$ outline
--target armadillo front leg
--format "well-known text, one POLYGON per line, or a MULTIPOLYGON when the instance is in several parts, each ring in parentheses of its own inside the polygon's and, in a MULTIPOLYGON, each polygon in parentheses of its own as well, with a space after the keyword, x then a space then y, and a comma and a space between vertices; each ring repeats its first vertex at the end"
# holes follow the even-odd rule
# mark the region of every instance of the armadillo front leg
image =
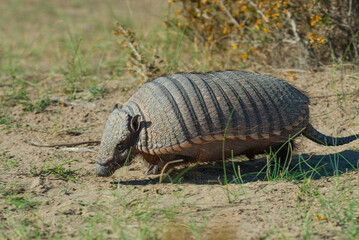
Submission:
POLYGON ((160 174, 162 170, 160 168, 158 165, 156 165, 149 163, 145 173, 145 175, 153 175, 160 174))
POLYGON ((161 173, 163 168, 165 168, 165 172, 169 173, 175 166, 185 163, 191 162, 191 158, 186 156, 174 155, 159 155, 161 156, 145 154, 143 156, 145 160, 149 163, 148 167, 145 173, 147 175, 157 174, 161 173))
POLYGON ((145 154, 143 155, 144 159, 148 162, 148 167, 146 171, 145 170, 145 175, 149 175, 158 174, 160 173, 163 167, 163 163, 160 158, 160 157, 156 155, 145 154))
POLYGON ((145 175, 155 175, 160 173, 161 171, 159 169, 158 165, 149 164, 148 167, 145 172, 145 175))

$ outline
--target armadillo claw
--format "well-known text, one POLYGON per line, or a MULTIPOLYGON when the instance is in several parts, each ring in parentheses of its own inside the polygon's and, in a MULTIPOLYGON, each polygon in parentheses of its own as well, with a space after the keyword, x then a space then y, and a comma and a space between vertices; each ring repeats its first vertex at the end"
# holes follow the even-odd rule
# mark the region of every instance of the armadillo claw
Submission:
POLYGON ((145 170, 145 175, 155 175, 160 173, 160 171, 158 165, 149 164, 149 165, 146 171, 145 170))

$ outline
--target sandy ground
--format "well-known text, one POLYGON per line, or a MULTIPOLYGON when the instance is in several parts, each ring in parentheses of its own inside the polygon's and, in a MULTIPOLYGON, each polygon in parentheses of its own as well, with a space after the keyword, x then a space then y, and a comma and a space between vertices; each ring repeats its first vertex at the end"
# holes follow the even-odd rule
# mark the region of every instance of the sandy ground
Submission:
MULTIPOLYGON (((88 221, 103 213, 121 219, 123 209, 132 209, 140 203, 144 212, 154 212, 148 222, 150 226, 160 230, 156 236, 169 239, 177 239, 190 237, 204 239, 250 239, 305 238, 304 219, 312 214, 301 184, 303 179, 270 181, 265 180, 265 173, 256 177, 252 174, 260 171, 266 164, 266 156, 258 156, 255 161, 244 161, 239 164, 244 184, 230 183, 227 187, 220 184, 223 180, 223 170, 221 165, 211 165, 195 166, 182 177, 181 184, 171 184, 167 177, 161 184, 158 175, 144 176, 146 165, 139 156, 134 163, 119 170, 110 178, 95 177, 95 168, 97 145, 78 146, 94 151, 86 152, 72 152, 67 148, 42 148, 29 145, 26 140, 45 144, 74 142, 100 139, 105 122, 114 103, 123 103, 135 91, 135 87, 122 94, 128 83, 124 78, 107 82, 105 97, 92 103, 79 100, 73 101, 85 105, 80 106, 52 103, 41 112, 24 112, 22 105, 16 105, 7 110, 11 128, 0 124, 0 187, 2 191, 2 199, 0 205, 1 237, 22 236, 13 232, 21 226, 14 224, 21 218, 29 218, 36 223, 44 237, 59 236, 66 238, 79 238, 86 235, 86 229, 98 229, 88 221), (36 206, 18 211, 6 200, 11 193, 38 202, 36 206), (72 175, 77 181, 68 180, 56 175, 40 172, 48 166, 64 164, 65 169, 76 170, 72 175), (162 212, 155 212, 153 208, 158 209, 169 209, 175 205, 174 217, 168 218, 164 217, 162 212), (197 232, 190 227, 191 223, 201 231, 197 232)), ((359 131, 359 117, 358 72, 352 72, 349 68, 332 73, 331 67, 319 68, 316 72, 300 71, 290 75, 286 69, 271 69, 260 72, 285 79, 290 83, 307 93, 311 100, 311 122, 319 130, 328 135, 347 136, 359 131), (348 93, 343 101, 337 98, 332 89, 332 78, 337 91, 348 93)), ((313 175, 312 183, 321 194, 335 194, 333 187, 344 181, 357 188, 359 184, 359 176, 356 171, 346 172, 352 169, 349 164, 356 166, 359 160, 359 141, 339 147, 323 147, 300 136, 296 141, 298 147, 292 165, 298 161, 298 154, 302 154, 303 159, 309 159, 309 166, 315 166, 320 159, 326 167, 325 171, 313 175), (333 177, 333 161, 338 158, 340 174, 345 174, 345 179, 333 177)), ((311 238, 321 238, 340 239, 342 235, 338 227, 331 224, 321 224, 313 220, 311 238), (319 234, 315 234, 317 226, 319 234)), ((106 219, 97 224, 102 227, 87 238, 95 238, 99 232, 104 234, 105 238, 117 238, 121 236, 106 219)), ((132 234, 133 229, 141 228, 141 221, 129 217, 126 227, 128 236, 140 236, 132 234)), ((56 87, 59 82, 54 78, 47 78, 40 87, 49 88, 56 87)), ((232 181, 233 175, 231 163, 227 163, 228 177, 232 181)), ((170 175, 174 178, 184 169, 178 169, 170 175)), ((30 92, 31 101, 35 102, 38 97, 30 92)), ((87 92, 79 93, 85 100, 87 92)), ((67 96, 51 96, 55 98, 67 96)))

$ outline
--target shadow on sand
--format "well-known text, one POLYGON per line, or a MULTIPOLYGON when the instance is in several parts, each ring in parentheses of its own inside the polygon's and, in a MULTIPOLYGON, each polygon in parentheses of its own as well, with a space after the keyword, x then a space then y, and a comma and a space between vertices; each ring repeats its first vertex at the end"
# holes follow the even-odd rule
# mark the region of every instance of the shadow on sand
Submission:
MULTIPOLYGON (((323 155, 312 155, 304 154, 294 156, 286 173, 284 169, 280 169, 278 164, 267 164, 267 158, 260 158, 252 161, 232 162, 226 162, 226 169, 227 179, 229 183, 242 183, 258 181, 266 181, 274 178, 295 179, 300 180, 305 178, 318 179, 324 176, 328 177, 341 174, 358 169, 359 159, 359 152, 348 150, 333 154, 323 155), (239 168, 241 179, 238 178, 238 172, 239 168), (270 168, 266 167, 270 165, 270 168)), ((224 183, 224 176, 223 163, 200 165, 185 168, 185 167, 173 170, 168 177, 163 177, 162 183, 180 183, 211 185, 224 183)), ((141 185, 156 184, 160 182, 160 175, 154 175, 151 179, 139 180, 121 181, 121 184, 128 185, 141 185)), ((113 184, 118 184, 118 182, 113 182, 113 184)))

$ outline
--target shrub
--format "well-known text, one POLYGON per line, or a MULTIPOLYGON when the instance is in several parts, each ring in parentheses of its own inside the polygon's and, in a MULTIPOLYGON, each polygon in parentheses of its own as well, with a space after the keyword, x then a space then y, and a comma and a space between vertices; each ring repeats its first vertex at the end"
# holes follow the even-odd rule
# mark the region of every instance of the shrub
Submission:
POLYGON ((250 59, 264 64, 295 66, 302 64, 318 65, 333 63, 333 58, 337 61, 359 61, 359 0, 346 1, 334 0, 330 1, 320 0, 300 0, 296 1, 282 0, 266 1, 256 0, 168 0, 171 5, 175 4, 175 16, 166 22, 167 26, 184 29, 187 36, 199 44, 204 45, 205 49, 213 54, 220 53, 225 55, 232 51, 239 57, 233 58, 233 62, 240 61, 244 62, 250 59))

